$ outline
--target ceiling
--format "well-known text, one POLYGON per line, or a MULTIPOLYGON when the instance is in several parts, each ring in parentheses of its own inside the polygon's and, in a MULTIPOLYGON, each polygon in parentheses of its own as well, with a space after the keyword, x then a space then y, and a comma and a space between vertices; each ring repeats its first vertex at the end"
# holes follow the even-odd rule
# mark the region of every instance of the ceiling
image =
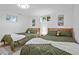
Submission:
POLYGON ((49 15, 54 13, 60 10, 64 9, 65 10, 73 8, 72 7, 71 3, 70 5, 66 4, 30 4, 30 8, 28 9, 23 9, 19 8, 16 4, 0 4, 0 11, 3 12, 1 11, 5 12, 3 11, 13 12, 24 15, 31 16, 36 16, 49 15))

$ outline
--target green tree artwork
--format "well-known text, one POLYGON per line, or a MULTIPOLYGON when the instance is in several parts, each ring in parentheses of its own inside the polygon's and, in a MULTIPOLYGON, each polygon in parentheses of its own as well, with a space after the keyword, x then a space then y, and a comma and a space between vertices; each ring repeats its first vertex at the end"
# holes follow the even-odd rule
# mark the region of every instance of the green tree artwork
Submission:
POLYGON ((35 26, 35 19, 33 19, 32 22, 32 26, 35 26))

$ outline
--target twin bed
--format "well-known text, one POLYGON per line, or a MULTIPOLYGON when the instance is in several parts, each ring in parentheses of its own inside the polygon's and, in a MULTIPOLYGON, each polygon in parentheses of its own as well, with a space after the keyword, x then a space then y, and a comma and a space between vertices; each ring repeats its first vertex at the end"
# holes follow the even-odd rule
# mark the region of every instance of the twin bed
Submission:
POLYGON ((71 55, 71 54, 67 52, 55 47, 51 45, 52 42, 51 41, 40 38, 34 38, 32 39, 27 42, 26 43, 22 48, 20 54, 21 55, 71 55))
POLYGON ((28 40, 25 35, 12 34, 7 34, 5 35, 4 35, 1 41, 2 42, 4 42, 4 46, 7 45, 9 45, 10 46, 12 51, 15 51, 15 48, 22 46, 27 42, 25 41, 29 41, 28 40))

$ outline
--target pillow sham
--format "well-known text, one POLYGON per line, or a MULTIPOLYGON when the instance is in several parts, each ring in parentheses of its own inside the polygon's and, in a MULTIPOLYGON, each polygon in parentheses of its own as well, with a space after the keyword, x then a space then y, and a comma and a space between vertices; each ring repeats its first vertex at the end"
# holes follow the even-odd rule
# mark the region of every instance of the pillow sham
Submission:
POLYGON ((30 28, 25 32, 28 33, 37 34, 37 31, 31 28, 30 28))
POLYGON ((48 31, 48 34, 46 35, 55 36, 56 36, 56 31, 48 31))
POLYGON ((65 31, 61 31, 61 34, 59 35, 64 36, 70 36, 71 38, 72 34, 73 33, 65 31))

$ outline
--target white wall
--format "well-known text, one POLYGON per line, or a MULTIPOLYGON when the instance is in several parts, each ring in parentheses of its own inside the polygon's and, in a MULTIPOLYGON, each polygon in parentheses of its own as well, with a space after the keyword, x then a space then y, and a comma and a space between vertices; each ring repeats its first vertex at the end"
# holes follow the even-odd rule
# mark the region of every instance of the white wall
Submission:
POLYGON ((74 11, 73 9, 74 15, 73 13, 74 19, 73 24, 75 37, 76 40, 79 44, 79 5, 74 5, 74 11))
MULTIPOLYGON (((49 15, 53 17, 52 18, 53 21, 52 22, 48 22, 48 28, 58 28, 59 27, 57 23, 58 21, 58 17, 57 19, 58 15, 64 15, 64 26, 61 27, 68 28, 72 28, 73 22, 73 17, 72 19, 73 15, 72 11, 73 12, 72 7, 69 8, 69 9, 61 9, 54 13, 53 13, 49 15)), ((34 19, 36 19, 36 23, 35 27, 38 27, 39 29, 40 25, 40 16, 31 16, 31 20, 29 20, 30 24, 29 26, 32 27, 31 24, 32 26, 32 19, 36 18, 34 19)))

